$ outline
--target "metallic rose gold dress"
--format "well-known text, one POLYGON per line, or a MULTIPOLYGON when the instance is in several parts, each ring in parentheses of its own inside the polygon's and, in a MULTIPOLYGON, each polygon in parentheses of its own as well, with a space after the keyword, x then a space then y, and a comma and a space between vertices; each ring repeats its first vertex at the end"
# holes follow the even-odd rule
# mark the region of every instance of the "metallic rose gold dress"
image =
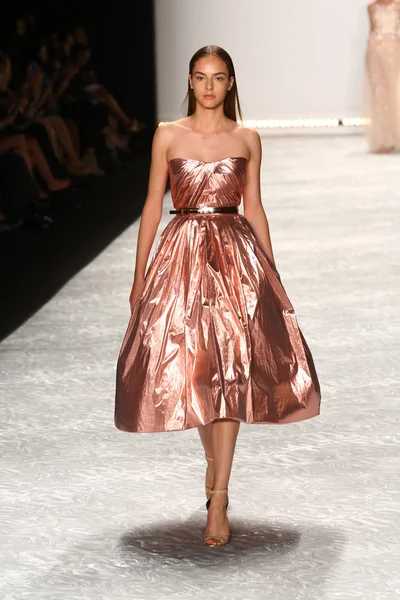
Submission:
MULTIPOLYGON (((319 415, 320 389, 311 354, 299 329, 293 308, 282 286, 277 272, 260 246, 247 220, 239 214, 180 214, 172 219, 161 234, 147 270, 142 294, 135 304, 119 356, 117 372, 115 423, 120 430, 135 432, 153 432, 183 430, 204 425, 216 419, 227 417, 249 423, 290 423, 319 415)), ((177 157, 168 163, 174 208, 208 206, 239 206, 246 175, 247 158, 233 157, 210 162, 177 157)))
POLYGON ((398 33, 400 24, 400 3, 396 1, 387 5, 372 3, 372 17, 374 25, 374 30, 370 35, 367 48, 366 60, 365 96, 364 111, 365 117, 370 118, 370 124, 366 126, 365 131, 369 146, 371 151, 377 151, 382 148, 400 149, 400 41, 398 33))

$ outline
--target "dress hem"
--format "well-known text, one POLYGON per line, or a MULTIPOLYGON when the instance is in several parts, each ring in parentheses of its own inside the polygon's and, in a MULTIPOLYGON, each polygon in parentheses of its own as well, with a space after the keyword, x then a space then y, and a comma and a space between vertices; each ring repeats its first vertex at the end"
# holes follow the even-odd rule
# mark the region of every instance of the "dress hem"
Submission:
POLYGON ((203 424, 193 425, 178 429, 156 429, 152 430, 138 429, 132 429, 120 426, 115 422, 115 427, 120 431, 127 433, 145 433, 149 434, 154 433, 181 432, 207 425, 215 421, 227 419, 250 425, 276 425, 276 426, 293 424, 311 419, 320 416, 320 410, 316 413, 305 415, 299 418, 297 414, 295 418, 289 416, 279 421, 246 421, 245 419, 241 419, 237 417, 218 417, 203 424))

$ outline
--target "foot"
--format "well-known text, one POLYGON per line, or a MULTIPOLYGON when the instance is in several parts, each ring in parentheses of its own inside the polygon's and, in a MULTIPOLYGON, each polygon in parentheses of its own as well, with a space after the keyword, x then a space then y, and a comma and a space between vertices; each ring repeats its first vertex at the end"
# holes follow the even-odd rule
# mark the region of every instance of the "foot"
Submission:
POLYGON ((51 192, 60 191, 67 189, 71 186, 71 181, 69 180, 64 180, 54 179, 49 185, 48 183, 48 188, 51 192))
POLYGON ((79 176, 87 175, 91 174, 91 170, 90 166, 79 160, 80 161, 72 161, 68 163, 67 167, 70 173, 79 176))
POLYGON ((87 155, 83 160, 84 164, 88 166, 89 166, 91 174, 98 176, 100 176, 104 175, 104 171, 103 170, 99 168, 96 157, 93 155, 87 155))
POLYGON ((380 147, 378 151, 379 154, 386 154, 392 152, 391 148, 385 147, 380 147))
POLYGON ((113 132, 107 132, 105 136, 106 138, 106 146, 111 150, 119 149, 120 150, 128 150, 129 138, 128 136, 121 137, 113 132))
POLYGON ((42 200, 47 200, 49 198, 49 194, 44 190, 40 188, 39 188, 37 194, 39 199, 42 200))
POLYGON ((212 495, 208 514, 206 530, 204 535, 207 536, 211 534, 217 537, 205 540, 205 545, 214 546, 222 545, 227 542, 217 538, 221 536, 224 538, 229 538, 230 532, 228 520, 226 513, 226 506, 228 499, 227 492, 224 493, 212 495))

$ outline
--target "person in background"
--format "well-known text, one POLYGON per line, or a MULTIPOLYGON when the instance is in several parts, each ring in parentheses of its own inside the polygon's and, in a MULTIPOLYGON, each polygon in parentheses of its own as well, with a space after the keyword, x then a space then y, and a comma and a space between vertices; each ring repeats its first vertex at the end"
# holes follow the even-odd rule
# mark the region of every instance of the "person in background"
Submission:
POLYGON ((25 83, 25 92, 30 93, 32 100, 29 109, 30 116, 36 117, 38 121, 46 127, 50 137, 53 141, 53 148, 58 158, 61 162, 65 161, 69 172, 76 175, 88 175, 91 171, 90 167, 81 161, 76 150, 69 130, 63 118, 54 112, 55 107, 52 103, 53 95, 53 66, 49 56, 46 44, 42 42, 39 46, 37 54, 37 60, 30 63, 27 76, 25 83))
POLYGON ((368 6, 368 10, 370 22, 370 34, 367 47, 364 110, 368 122, 365 128, 365 132, 369 147, 372 152, 387 153, 400 149, 400 40, 399 36, 400 16, 400 3, 396 0, 377 0, 368 6))
MULTIPOLYGON (((54 155, 45 129, 42 125, 29 122, 23 114, 27 101, 23 95, 15 94, 9 89, 9 83, 11 76, 11 63, 8 55, 0 52, 0 146, 3 152, 11 150, 18 154, 25 162, 30 175, 34 177, 33 167, 38 172, 50 192, 59 191, 69 188, 71 184, 70 180, 62 177, 62 168, 58 172, 59 163, 54 155), (48 163, 49 158, 52 164, 48 163), (53 166, 56 172, 52 171, 53 166)), ((39 197, 44 198, 48 195, 38 185, 39 190, 39 197)))
MULTIPOLYGON (((86 64, 85 78, 86 90, 90 92, 96 101, 104 103, 109 108, 110 112, 120 123, 125 129, 134 133, 138 133, 144 129, 145 125, 136 119, 128 117, 119 105, 117 101, 99 80, 93 68, 86 64)), ((84 28, 79 26, 74 29, 72 36, 76 44, 90 48, 88 37, 84 28)), ((91 53, 87 60, 87 64, 91 56, 91 53)))

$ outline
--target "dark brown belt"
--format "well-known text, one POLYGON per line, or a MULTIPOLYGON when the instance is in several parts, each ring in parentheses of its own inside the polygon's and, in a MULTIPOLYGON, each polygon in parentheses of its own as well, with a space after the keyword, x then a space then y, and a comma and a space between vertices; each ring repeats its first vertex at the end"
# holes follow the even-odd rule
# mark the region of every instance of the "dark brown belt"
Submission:
POLYGON ((235 206, 231 206, 227 207, 208 207, 188 208, 184 208, 176 210, 169 210, 170 214, 203 214, 226 213, 238 213, 238 208, 235 206))

